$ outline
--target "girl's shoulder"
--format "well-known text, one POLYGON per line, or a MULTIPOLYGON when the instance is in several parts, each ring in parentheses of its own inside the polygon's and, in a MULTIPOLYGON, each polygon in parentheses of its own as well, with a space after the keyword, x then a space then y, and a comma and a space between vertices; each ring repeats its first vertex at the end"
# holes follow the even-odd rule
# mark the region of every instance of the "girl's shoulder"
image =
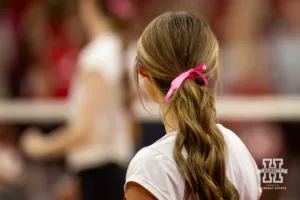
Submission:
POLYGON ((174 145, 176 137, 176 132, 173 132, 166 135, 151 145, 143 148, 139 151, 137 153, 131 161, 128 169, 128 173, 132 168, 140 167, 144 167, 147 168, 156 165, 171 165, 177 167, 173 154, 174 145))
POLYGON ((173 147, 167 144, 173 140, 160 140, 152 145, 144 148, 139 151, 132 160, 127 170, 125 187, 124 188, 126 194, 126 185, 131 182, 141 185, 142 187, 146 189, 158 199, 165 200, 173 199, 177 199, 177 197, 183 197, 179 199, 183 199, 184 191, 184 179, 181 172, 177 166, 173 157, 173 147), (163 144, 166 144, 166 147, 162 148, 163 144))

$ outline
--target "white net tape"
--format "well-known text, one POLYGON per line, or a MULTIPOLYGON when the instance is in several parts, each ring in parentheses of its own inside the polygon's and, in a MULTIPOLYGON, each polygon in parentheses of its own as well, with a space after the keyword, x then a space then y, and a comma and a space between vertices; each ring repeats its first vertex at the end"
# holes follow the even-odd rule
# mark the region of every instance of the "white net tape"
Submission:
MULTIPOLYGON (((222 120, 250 120, 281 121, 300 121, 300 96, 290 96, 286 97, 278 96, 250 97, 220 97, 217 102, 218 118, 222 120)), ((34 122, 51 123, 64 121, 68 115, 68 105, 66 101, 62 100, 44 100, 40 101, 24 100, 16 100, 12 101, 2 100, 0 103, 0 122, 3 123, 20 123, 18 122, 27 123, 34 122)), ((140 102, 135 103, 138 117, 143 121, 158 121, 160 118, 160 113, 157 105, 150 103, 146 103, 146 107, 150 114, 143 108, 140 102)))

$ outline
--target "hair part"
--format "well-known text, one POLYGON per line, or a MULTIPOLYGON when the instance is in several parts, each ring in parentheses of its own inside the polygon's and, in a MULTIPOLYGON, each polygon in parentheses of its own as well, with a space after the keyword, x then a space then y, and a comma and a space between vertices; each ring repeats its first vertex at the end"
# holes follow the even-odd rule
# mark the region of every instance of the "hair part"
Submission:
MULTIPOLYGON (((176 162, 183 172, 185 180, 185 199, 191 198, 192 200, 225 199, 235 200, 239 199, 239 195, 236 189, 226 176, 226 144, 223 136, 216 124, 215 93, 216 89, 211 91, 203 82, 199 76, 195 81, 187 78, 178 89, 172 95, 167 105, 169 110, 175 114, 178 120, 178 126, 179 130, 176 138, 174 154, 176 162), (187 150, 188 156, 186 159, 182 154, 183 149, 187 150)), ((166 94, 170 88, 171 83, 179 74, 197 66, 202 63, 206 64, 207 68, 203 73, 211 83, 212 79, 218 80, 219 71, 218 62, 218 54, 219 50, 218 43, 208 24, 193 14, 182 12, 170 12, 162 15, 152 21, 144 31, 138 43, 137 67, 138 65, 148 70, 155 83, 162 93, 166 94)), ((135 75, 138 87, 138 73, 136 68, 135 75)))

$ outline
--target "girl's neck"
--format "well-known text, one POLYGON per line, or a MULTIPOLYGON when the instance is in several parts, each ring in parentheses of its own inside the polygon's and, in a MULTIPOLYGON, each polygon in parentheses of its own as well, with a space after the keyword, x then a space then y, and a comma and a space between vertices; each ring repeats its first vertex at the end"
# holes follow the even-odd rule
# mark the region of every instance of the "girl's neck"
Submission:
POLYGON ((161 107, 163 115, 163 122, 165 129, 165 130, 167 134, 173 131, 178 129, 178 123, 177 118, 174 113, 170 110, 168 111, 166 107, 163 105, 161 105, 161 107))

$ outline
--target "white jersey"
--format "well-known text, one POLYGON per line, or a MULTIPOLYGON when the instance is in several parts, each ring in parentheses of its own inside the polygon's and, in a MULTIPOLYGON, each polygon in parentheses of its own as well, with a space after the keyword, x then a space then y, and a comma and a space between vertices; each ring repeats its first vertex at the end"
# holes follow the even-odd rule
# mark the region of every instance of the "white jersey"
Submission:
MULTIPOLYGON (((90 142, 87 144, 68 152, 67 161, 70 167, 76 171, 99 166, 111 162, 127 165, 133 154, 133 147, 130 129, 130 117, 127 116, 127 113, 123 105, 122 81, 121 78, 123 71, 122 67, 129 66, 133 66, 134 62, 134 58, 136 53, 135 48, 132 48, 124 54, 129 53, 127 57, 128 63, 124 63, 122 48, 122 41, 115 33, 107 33, 101 35, 90 43, 82 52, 79 59, 79 71, 83 71, 85 72, 92 71, 100 74, 105 80, 109 88, 105 90, 110 92, 103 94, 102 102, 98 118, 95 120, 91 134, 90 142)), ((80 84, 80 80, 75 78, 70 97, 70 112, 71 114, 69 120, 72 120, 78 116, 84 97, 82 94, 82 85, 80 84)))
MULTIPOLYGON (((177 165, 173 154, 174 148, 174 143, 176 138, 177 130, 169 133, 150 146, 144 148, 138 152, 131 162, 128 169, 126 177, 126 184, 129 182, 134 182, 139 184, 149 191, 159 200, 184 200, 185 184, 183 175, 177 165)), ((261 194, 260 179, 259 171, 254 160, 241 140, 231 131, 221 125, 217 125, 223 134, 227 145, 227 176, 237 189, 241 200, 258 200, 261 194)), ((183 149, 183 155, 187 158, 187 152, 183 149)))

